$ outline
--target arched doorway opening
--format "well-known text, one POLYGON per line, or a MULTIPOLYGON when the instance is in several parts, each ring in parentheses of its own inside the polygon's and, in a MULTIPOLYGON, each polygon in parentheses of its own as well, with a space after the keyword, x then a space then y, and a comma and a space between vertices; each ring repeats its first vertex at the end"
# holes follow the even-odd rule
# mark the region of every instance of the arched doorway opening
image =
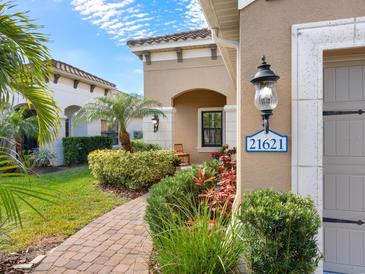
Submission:
POLYGON ((224 108, 227 100, 225 95, 215 91, 204 89, 195 89, 180 93, 172 99, 172 103, 175 110, 173 117, 173 144, 183 144, 184 152, 189 153, 190 157, 192 163, 198 163, 211 158, 211 153, 219 150, 225 143, 225 117, 224 108))
MULTIPOLYGON (((18 151, 18 153, 22 153, 23 151, 28 152, 31 152, 39 148, 39 144, 38 141, 37 136, 31 136, 23 133, 20 139, 21 139, 21 143, 17 150, 22 150, 22 151, 18 151)), ((36 117, 37 113, 36 112, 33 108, 29 108, 27 104, 21 104, 14 107, 14 111, 18 111, 22 110, 23 112, 23 118, 25 119, 33 117, 36 117)))
POLYGON ((64 111, 65 116, 67 117, 65 121, 65 129, 64 127, 65 133, 65 137, 72 137, 70 136, 76 137, 87 136, 87 125, 86 123, 82 123, 75 126, 74 122, 76 114, 81 108, 82 107, 76 105, 72 105, 67 107, 66 107, 64 111))

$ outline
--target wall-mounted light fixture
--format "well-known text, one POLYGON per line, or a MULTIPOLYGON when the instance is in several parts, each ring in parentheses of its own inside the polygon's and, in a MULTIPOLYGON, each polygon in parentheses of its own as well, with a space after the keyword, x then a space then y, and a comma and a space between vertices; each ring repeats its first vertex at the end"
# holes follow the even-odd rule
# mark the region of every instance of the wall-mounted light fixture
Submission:
POLYGON ((276 89, 276 85, 277 81, 280 77, 273 72, 270 68, 271 65, 266 63, 266 59, 264 55, 262 58, 262 63, 258 66, 258 70, 254 77, 251 81, 254 85, 256 90, 255 99, 255 103, 256 107, 260 110, 263 120, 263 126, 267 134, 269 131, 269 118, 272 114, 273 110, 277 107, 278 103, 278 98, 276 89))
POLYGON ((154 132, 155 133, 158 131, 159 127, 159 118, 157 114, 154 114, 152 120, 152 121, 154 132))

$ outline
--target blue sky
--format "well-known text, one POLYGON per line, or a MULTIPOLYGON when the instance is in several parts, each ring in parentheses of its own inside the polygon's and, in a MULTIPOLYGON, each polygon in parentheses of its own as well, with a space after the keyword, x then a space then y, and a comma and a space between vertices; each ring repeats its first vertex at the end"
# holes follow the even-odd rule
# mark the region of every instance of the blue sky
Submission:
POLYGON ((131 53, 125 44, 128 39, 145 37, 182 31, 204 27, 206 24, 197 0, 57 0, 16 0, 17 10, 29 11, 30 17, 36 19, 37 23, 44 26, 42 32, 48 35, 50 39, 49 47, 53 58, 71 64, 103 78, 116 84, 120 90, 131 93, 143 93, 143 85, 142 62, 131 53))

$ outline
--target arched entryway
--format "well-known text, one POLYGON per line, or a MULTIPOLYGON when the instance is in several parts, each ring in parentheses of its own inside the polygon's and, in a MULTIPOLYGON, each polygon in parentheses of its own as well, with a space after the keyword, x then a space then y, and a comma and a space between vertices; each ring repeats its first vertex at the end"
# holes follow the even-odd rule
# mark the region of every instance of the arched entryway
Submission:
POLYGON ((87 136, 88 131, 87 128, 87 124, 85 123, 78 124, 76 127, 74 124, 75 116, 77 113, 81 108, 81 107, 76 105, 73 105, 66 107, 64 111, 65 116, 67 117, 65 121, 65 129, 64 127, 65 133, 65 137, 78 136, 87 136))
MULTIPOLYGON (((24 151, 30 152, 34 150, 39 148, 39 146, 37 136, 30 136, 23 134, 23 136, 21 138, 21 150, 24 151)), ((20 105, 16 105, 14 108, 15 111, 19 111, 22 107, 24 109, 23 116, 24 114, 24 118, 29 118, 37 115, 36 111, 31 107, 30 109, 27 104, 18 104, 20 105)))
POLYGON ((185 152, 190 154, 191 163, 198 163, 211 158, 211 153, 220 149, 225 142, 225 116, 224 107, 226 104, 226 96, 218 92, 205 89, 195 89, 182 92, 172 98, 172 104, 174 108, 173 121, 173 132, 172 136, 174 144, 182 144, 185 152))

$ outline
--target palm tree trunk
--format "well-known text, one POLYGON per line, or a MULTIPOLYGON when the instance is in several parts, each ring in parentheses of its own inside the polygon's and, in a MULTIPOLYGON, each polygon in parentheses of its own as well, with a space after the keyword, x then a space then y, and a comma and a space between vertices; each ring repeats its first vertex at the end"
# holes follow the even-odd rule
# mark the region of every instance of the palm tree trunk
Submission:
POLYGON ((121 129, 119 133, 119 141, 122 146, 124 150, 131 152, 132 149, 130 139, 129 133, 124 129, 121 129))
POLYGON ((15 138, 16 146, 16 151, 19 157, 22 158, 23 146, 23 140, 22 138, 18 136, 18 137, 15 138))

